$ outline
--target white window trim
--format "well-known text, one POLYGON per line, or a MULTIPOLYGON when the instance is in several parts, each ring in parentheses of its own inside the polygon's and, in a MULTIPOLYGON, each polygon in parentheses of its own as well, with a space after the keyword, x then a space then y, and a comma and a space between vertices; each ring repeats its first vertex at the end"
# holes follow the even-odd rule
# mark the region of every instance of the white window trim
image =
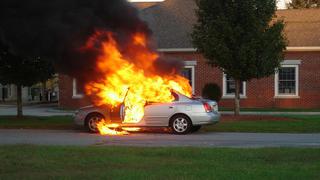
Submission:
POLYGON ((192 78, 191 76, 192 80, 192 85, 191 83, 192 88, 192 92, 194 95, 195 91, 195 66, 184 66, 184 68, 192 69, 191 70, 192 78))
POLYGON ((196 66, 197 65, 197 61, 184 61, 184 65, 187 66, 196 66))
POLYGON ((301 64, 301 60, 283 60, 285 61, 281 62, 281 65, 300 65, 301 64))
POLYGON ((72 99, 80 99, 84 97, 84 95, 82 94, 77 92, 77 82, 75 78, 73 78, 73 92, 72 99))
POLYGON ((282 63, 281 67, 294 67, 295 69, 295 73, 296 85, 295 94, 279 94, 278 84, 279 76, 278 70, 276 70, 275 76, 274 87, 275 87, 274 91, 275 95, 274 98, 300 98, 299 93, 299 64, 301 63, 291 64, 284 64, 282 63))
MULTIPOLYGON (((223 94, 222 99, 234 99, 235 97, 235 95, 233 94, 227 94, 227 90, 226 77, 227 76, 224 72, 223 75, 223 81, 222 79, 223 83, 222 81, 223 87, 223 94)), ((247 98, 246 93, 246 82, 243 82, 243 94, 240 94, 240 98, 243 99, 247 98)))

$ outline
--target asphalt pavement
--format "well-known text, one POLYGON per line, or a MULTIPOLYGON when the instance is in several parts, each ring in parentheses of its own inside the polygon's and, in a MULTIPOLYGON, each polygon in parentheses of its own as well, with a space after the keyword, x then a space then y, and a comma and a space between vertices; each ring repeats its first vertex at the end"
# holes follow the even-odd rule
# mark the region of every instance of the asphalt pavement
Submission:
POLYGON ((320 134, 298 134, 276 133, 208 133, 202 132, 186 135, 175 135, 167 133, 133 133, 129 135, 119 136, 103 136, 96 134, 89 134, 89 133, 76 130, 27 130, 19 129, 21 130, 0 129, 0 145, 32 144, 33 145, 64 145, 87 146, 91 145, 112 146, 133 146, 156 147, 172 147, 181 146, 204 147, 232 147, 245 148, 268 147, 320 147, 320 134))
MULTIPOLYGON (((320 147, 320 134, 298 134, 276 133, 206 133, 202 132, 188 135, 176 135, 164 133, 133 133, 129 135, 121 136, 103 136, 96 134, 90 134, 86 132, 71 130, 46 130, 0 129, 0 145, 15 144, 55 145, 80 145, 84 146, 91 145, 106 145, 129 146, 149 146, 153 147, 162 146, 194 146, 217 147, 320 147)), ((29 105, 24 107, 24 115, 35 116, 49 116, 72 115, 73 111, 65 111, 57 109, 57 104, 43 104, 41 105, 29 105)), ((0 115, 16 115, 16 107, 13 105, 0 105, 0 115)), ((320 114, 320 112, 278 112, 276 113, 287 114, 295 113, 309 115, 320 114)), ((243 112, 243 114, 257 114, 264 115, 277 114, 274 112, 243 112)), ((223 112, 223 114, 233 113, 231 112, 223 112)))

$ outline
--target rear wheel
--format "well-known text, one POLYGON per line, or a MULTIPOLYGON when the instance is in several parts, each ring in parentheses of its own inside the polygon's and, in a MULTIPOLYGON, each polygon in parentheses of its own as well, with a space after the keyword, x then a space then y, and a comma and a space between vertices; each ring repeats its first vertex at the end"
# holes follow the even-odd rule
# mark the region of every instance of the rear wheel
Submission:
POLYGON ((201 127, 201 125, 195 125, 197 126, 193 126, 191 129, 192 134, 194 132, 195 132, 199 131, 201 127))
POLYGON ((182 115, 176 115, 171 119, 170 124, 170 126, 173 131, 174 134, 185 134, 189 133, 192 127, 192 123, 188 116, 182 115))
POLYGON ((91 113, 93 114, 89 114, 86 118, 85 125, 88 131, 92 133, 96 133, 98 132, 97 123, 104 119, 104 116, 98 113, 91 113))

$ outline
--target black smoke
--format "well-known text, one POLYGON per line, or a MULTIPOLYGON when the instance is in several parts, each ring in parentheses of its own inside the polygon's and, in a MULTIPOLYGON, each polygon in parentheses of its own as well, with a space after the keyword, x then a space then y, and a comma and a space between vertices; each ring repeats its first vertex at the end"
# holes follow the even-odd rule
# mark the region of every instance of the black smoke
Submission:
MULTIPOLYGON (((10 51, 20 56, 35 58, 37 57, 46 58, 54 61, 57 70, 61 73, 75 77, 84 82, 91 81, 97 74, 94 69, 96 58, 100 53, 101 48, 98 46, 102 45, 97 42, 96 47, 82 51, 78 50, 83 47, 88 40, 97 30, 102 31, 112 31, 120 47, 125 52, 126 44, 133 33, 139 32, 143 32, 148 36, 153 35, 146 23, 139 19, 138 10, 125 0, 27 0, 0 0, 0 44, 4 44, 9 47, 10 51)), ((159 69, 159 73, 171 73, 178 70, 182 65, 177 61, 171 61, 160 58, 155 64, 159 69)), ((102 36, 101 39, 108 38, 102 36)))

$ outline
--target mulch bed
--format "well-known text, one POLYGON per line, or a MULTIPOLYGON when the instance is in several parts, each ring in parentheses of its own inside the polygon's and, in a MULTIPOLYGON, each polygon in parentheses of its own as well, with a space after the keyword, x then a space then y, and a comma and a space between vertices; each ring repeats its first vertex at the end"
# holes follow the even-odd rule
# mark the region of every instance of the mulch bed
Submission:
POLYGON ((220 120, 223 121, 293 121, 296 119, 285 117, 276 116, 268 115, 242 115, 238 116, 230 115, 222 115, 220 120))

